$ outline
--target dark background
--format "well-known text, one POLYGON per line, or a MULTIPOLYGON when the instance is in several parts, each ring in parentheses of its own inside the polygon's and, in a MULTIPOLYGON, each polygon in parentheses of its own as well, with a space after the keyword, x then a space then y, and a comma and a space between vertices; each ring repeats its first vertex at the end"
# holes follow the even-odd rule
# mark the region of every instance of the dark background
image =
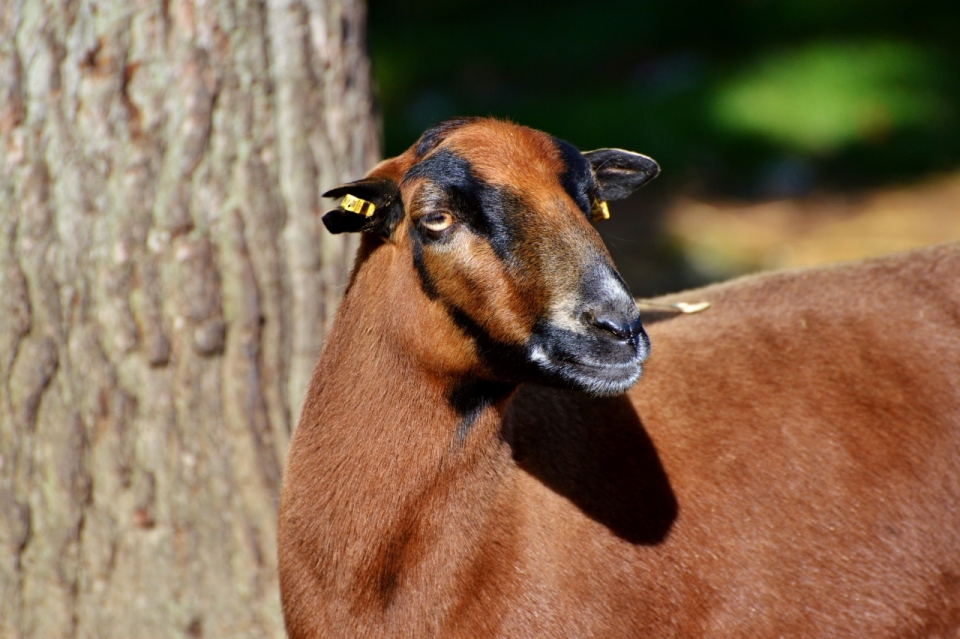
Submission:
POLYGON ((545 2, 515 1, 372 0, 369 9, 369 42, 383 117, 385 154, 401 153, 431 124, 455 115, 494 115, 547 131, 585 150, 612 145, 645 153, 659 160, 664 172, 653 185, 613 209, 614 219, 599 227, 636 294, 646 295, 701 283, 725 275, 692 268, 684 247, 664 232, 664 217, 677 197, 750 201, 807 197, 816 193, 862 192, 894 184, 910 184, 960 167, 960 2, 889 0, 806 0, 545 2))

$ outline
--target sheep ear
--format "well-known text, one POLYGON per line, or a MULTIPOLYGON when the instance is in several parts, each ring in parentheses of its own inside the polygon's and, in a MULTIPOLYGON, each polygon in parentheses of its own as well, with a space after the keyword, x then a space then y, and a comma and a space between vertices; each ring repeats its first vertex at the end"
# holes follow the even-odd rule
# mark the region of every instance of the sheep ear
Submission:
POLYGON ((329 232, 336 234, 348 232, 371 231, 389 238, 402 215, 402 206, 397 183, 388 178, 367 178, 334 188, 323 194, 324 197, 342 198, 339 208, 330 211, 323 216, 322 220, 329 232))
POLYGON ((599 195, 604 200, 618 200, 626 198, 636 190, 657 176, 660 171, 659 165, 651 157, 619 149, 600 149, 583 153, 584 157, 589 161, 593 169, 600 191, 599 195))

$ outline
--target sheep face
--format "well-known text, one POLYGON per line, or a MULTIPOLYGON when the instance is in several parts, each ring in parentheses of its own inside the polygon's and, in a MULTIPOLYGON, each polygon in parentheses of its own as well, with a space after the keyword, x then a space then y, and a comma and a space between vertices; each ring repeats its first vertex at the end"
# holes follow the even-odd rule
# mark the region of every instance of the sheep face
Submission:
MULTIPOLYGON (((656 175, 659 167, 646 156, 610 149, 583 154, 567 143, 537 131, 495 120, 463 120, 447 123, 425 133, 418 144, 402 156, 382 164, 366 180, 334 190, 333 195, 351 194, 378 205, 380 215, 361 229, 379 235, 406 255, 424 297, 462 337, 467 354, 460 359, 484 378, 505 383, 532 382, 570 387, 599 395, 622 393, 637 380, 650 346, 633 299, 590 219, 605 211, 605 200, 622 198, 656 175)), ((339 221, 358 223, 334 210, 324 220, 336 232, 339 221)))

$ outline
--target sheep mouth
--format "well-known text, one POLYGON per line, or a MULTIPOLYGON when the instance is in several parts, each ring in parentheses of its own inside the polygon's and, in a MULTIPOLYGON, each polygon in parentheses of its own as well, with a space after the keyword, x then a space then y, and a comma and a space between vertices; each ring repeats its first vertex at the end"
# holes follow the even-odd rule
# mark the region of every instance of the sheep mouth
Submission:
POLYGON ((576 389, 597 396, 608 396, 624 393, 640 378, 649 348, 648 342, 644 339, 633 343, 614 344, 572 332, 568 335, 557 336, 555 330, 547 340, 541 335, 535 335, 528 345, 529 360, 537 370, 546 384, 576 389))

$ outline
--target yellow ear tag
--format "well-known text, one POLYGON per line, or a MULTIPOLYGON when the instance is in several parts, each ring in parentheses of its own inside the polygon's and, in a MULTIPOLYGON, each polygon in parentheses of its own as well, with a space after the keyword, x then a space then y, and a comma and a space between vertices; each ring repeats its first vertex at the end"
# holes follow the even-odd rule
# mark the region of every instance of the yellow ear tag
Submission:
POLYGON ((348 193, 343 199, 340 205, 340 208, 368 218, 373 215, 376 207, 373 203, 356 197, 348 193))
POLYGON ((598 199, 594 199, 592 203, 591 212, 591 217, 594 222, 609 219, 610 215, 609 209, 607 203, 598 199))

